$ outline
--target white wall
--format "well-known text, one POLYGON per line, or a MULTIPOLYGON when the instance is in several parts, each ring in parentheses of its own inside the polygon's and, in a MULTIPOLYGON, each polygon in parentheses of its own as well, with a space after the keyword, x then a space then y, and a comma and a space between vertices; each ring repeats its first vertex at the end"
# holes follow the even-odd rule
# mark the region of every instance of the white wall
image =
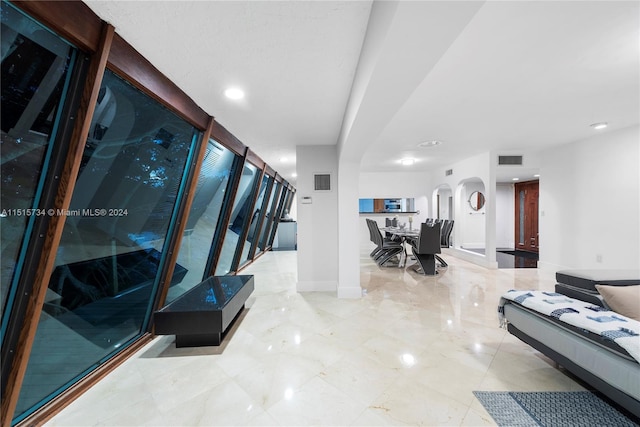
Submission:
POLYGON ((514 238, 515 228, 515 213, 514 184, 496 184, 496 248, 515 248, 514 238))
POLYGON ((539 267, 547 269, 574 268, 604 269, 609 268, 640 269, 640 130, 637 126, 614 132, 610 132, 584 140, 551 149, 543 152, 540 182, 540 258, 539 267))
POLYGON ((363 198, 414 197, 418 194, 423 195, 430 185, 430 174, 427 172, 408 172, 360 172, 359 191, 363 198))
POLYGON ((297 291, 336 291, 338 279, 338 226, 337 153, 336 146, 298 146, 296 151, 297 165, 297 175, 296 210, 298 225, 298 276, 297 291), (314 176, 318 173, 331 173, 331 192, 314 191, 314 176), (305 203, 305 197, 311 197, 311 204, 305 203))

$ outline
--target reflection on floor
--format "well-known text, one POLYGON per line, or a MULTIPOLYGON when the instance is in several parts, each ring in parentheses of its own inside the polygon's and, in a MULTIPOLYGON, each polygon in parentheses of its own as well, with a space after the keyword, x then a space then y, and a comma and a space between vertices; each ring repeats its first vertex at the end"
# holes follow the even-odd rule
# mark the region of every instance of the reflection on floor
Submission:
POLYGON ((158 337, 47 423, 52 426, 97 425, 207 426, 212 425, 394 425, 496 425, 471 392, 475 390, 496 391, 571 391, 585 388, 556 368, 552 362, 499 327, 496 310, 500 295, 510 289, 554 290, 554 274, 540 269, 485 269, 442 252, 450 266, 438 276, 421 276, 410 269, 380 268, 369 258, 370 247, 361 252, 362 299, 337 299, 334 292, 296 293, 297 251, 268 252, 241 273, 254 275, 256 289, 247 302, 248 311, 220 347, 176 348, 173 336, 158 337))
MULTIPOLYGON (((499 248, 496 252, 496 260, 498 264, 498 268, 537 268, 537 264, 540 256, 536 253, 511 249, 503 249, 499 248)), ((478 253, 485 254, 485 248, 463 248, 464 250, 478 253)))
POLYGON ((515 250, 497 250, 496 254, 496 258, 499 268, 537 268, 537 264, 539 257, 537 253, 515 250))

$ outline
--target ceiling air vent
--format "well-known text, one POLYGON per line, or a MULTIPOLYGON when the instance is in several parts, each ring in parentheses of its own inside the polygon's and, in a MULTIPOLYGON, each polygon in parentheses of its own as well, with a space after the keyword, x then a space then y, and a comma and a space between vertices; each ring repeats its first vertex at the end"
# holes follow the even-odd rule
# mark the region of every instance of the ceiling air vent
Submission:
POLYGON ((498 165, 523 165, 523 156, 519 155, 520 156, 511 156, 502 155, 498 156, 498 165))
POLYGON ((453 174, 453 170, 451 169, 445 171, 445 176, 449 176, 453 174))
POLYGON ((314 174, 314 187, 315 191, 330 191, 331 189, 331 183, 330 174, 314 174))

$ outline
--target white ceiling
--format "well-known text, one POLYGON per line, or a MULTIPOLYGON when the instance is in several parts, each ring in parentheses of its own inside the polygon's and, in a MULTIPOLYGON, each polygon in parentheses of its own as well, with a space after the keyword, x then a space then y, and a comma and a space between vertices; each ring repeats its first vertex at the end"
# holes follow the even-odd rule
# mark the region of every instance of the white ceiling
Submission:
MULTIPOLYGON (((295 186, 295 146, 336 144, 339 140, 362 147, 361 171, 419 171, 446 166, 473 155, 496 149, 501 154, 523 154, 595 135, 590 123, 609 122, 608 133, 640 122, 640 1, 532 1, 442 2, 434 1, 375 4, 365 1, 86 1, 93 10, 205 110, 295 186), (340 136, 345 114, 353 87, 359 98, 348 107, 359 120, 360 132, 340 136), (224 89, 234 84, 245 89, 246 99, 234 103, 223 96, 224 89), (420 141, 439 140, 443 143, 435 148, 417 148, 420 141), (399 159, 412 156, 418 160, 411 168, 399 165, 399 159)), ((518 171, 525 180, 533 171, 509 167, 499 180, 508 180, 518 171)))

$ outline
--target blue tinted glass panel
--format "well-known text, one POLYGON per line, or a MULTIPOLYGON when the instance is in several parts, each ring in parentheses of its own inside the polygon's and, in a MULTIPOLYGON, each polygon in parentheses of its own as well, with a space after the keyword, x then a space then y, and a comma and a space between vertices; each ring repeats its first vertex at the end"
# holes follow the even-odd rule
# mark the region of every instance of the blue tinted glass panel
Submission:
POLYGON ((253 275, 236 275, 234 276, 216 276, 210 277, 203 281, 200 286, 194 287, 187 293, 173 303, 165 306, 160 311, 164 313, 170 313, 174 312, 181 313, 194 311, 195 312, 205 310, 222 310, 240 290, 248 283, 253 282, 253 275))
MULTIPOLYGON (((63 390, 140 335, 147 321, 155 294, 166 241, 185 174, 185 165, 197 139, 197 131, 189 124, 108 70, 104 76, 72 198, 55 263, 19 400, 16 414, 23 414, 63 390)), ((184 269, 175 273, 171 287, 186 273, 184 269)))
POLYGON ((228 187, 232 177, 235 154, 215 141, 209 139, 198 180, 193 202, 188 219, 177 261, 176 270, 186 269, 187 273, 181 281, 170 288, 167 296, 166 303, 170 302, 194 287, 204 279, 209 259, 213 239, 219 232, 219 225, 220 215, 229 191, 228 187))
MULTIPOLYGON (((276 196, 280 183, 274 182, 272 186, 271 193, 269 198, 267 207, 265 211, 265 217, 262 226, 259 243, 259 250, 263 251, 266 245, 266 237, 273 221, 274 200, 276 196)), ((273 181, 273 178, 270 179, 273 181)))
POLYGON ((241 236, 245 226, 251 221, 252 194, 259 176, 258 169, 247 162, 244 166, 234 201, 228 228, 226 231, 221 253, 216 266, 215 275, 226 275, 234 268, 233 263, 233 259, 241 236))
POLYGON ((291 211, 291 207, 293 202, 295 193, 293 191, 289 191, 287 196, 286 207, 287 211, 289 212, 291 211))
POLYGON ((273 224, 271 228, 270 235, 268 241, 268 245, 272 245, 274 240, 276 231, 281 218, 285 218, 286 215, 288 215, 288 210, 285 214, 285 207, 286 199, 288 191, 286 188, 283 188, 280 194, 279 198, 278 209, 275 216, 273 224))
POLYGON ((0 157, 1 161, 0 178, 0 238, 1 244, 0 269, 0 306, 3 316, 3 330, 7 320, 4 315, 10 311, 8 304, 15 294, 17 281, 24 255, 20 253, 25 249, 35 217, 28 209, 37 208, 47 161, 58 126, 59 116, 67 89, 74 49, 64 41, 6 3, 1 2, 1 108, 0 157))
POLYGON ((270 179, 265 173, 262 180, 257 201, 256 202, 253 214, 252 214, 246 241, 243 243, 242 254, 240 260, 240 265, 242 265, 248 261, 250 256, 252 247, 259 237, 260 229, 258 228, 260 218, 264 209, 266 189, 267 191, 269 180, 270 179))

